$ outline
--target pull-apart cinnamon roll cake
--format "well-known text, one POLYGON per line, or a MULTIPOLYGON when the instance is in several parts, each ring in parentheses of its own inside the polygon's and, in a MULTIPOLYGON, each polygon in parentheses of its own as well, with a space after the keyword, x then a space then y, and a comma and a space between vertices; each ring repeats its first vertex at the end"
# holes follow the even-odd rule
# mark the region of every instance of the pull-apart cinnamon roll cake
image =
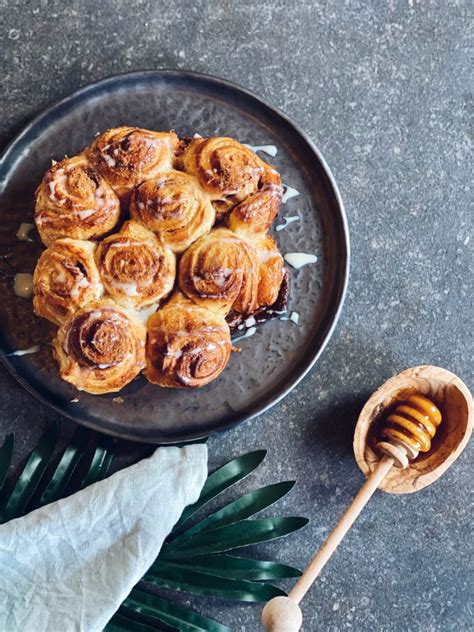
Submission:
POLYGON ((58 162, 47 171, 36 192, 35 220, 46 249, 40 256, 34 275, 34 312, 59 326, 53 346, 61 377, 79 389, 95 394, 119 391, 143 371, 149 381, 160 386, 178 388, 198 388, 216 379, 228 364, 232 348, 229 327, 282 301, 285 271, 278 245, 268 232, 280 208, 282 193, 281 175, 246 146, 229 137, 181 139, 173 132, 160 132, 125 126, 105 131, 78 155, 58 162))

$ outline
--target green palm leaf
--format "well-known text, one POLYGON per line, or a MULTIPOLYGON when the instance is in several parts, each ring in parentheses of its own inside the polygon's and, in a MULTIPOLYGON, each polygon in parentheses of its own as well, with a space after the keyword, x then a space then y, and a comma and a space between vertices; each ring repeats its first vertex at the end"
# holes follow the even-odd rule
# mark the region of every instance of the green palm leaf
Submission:
POLYGON ((231 524, 250 517, 275 503, 290 491, 294 487, 295 481, 288 481, 267 486, 248 493, 236 500, 230 503, 208 517, 187 530, 170 542, 169 549, 180 548, 194 536, 198 533, 231 524))
POLYGON ((0 450, 0 493, 2 489, 11 463, 13 450, 14 438, 14 434, 9 434, 6 438, 0 450))
POLYGON ((274 597, 287 594, 273 585, 237 579, 218 577, 197 571, 193 568, 163 563, 157 565, 143 577, 143 581, 173 590, 182 591, 200 595, 217 597, 246 602, 264 602, 274 597))
POLYGON ((22 472, 2 512, 1 521, 5 522, 13 518, 18 517, 24 513, 47 468, 55 448, 57 435, 57 424, 54 423, 49 426, 40 439, 36 447, 32 452, 24 467, 22 472))
POLYGON ((156 567, 169 566, 177 567, 185 569, 191 569, 214 576, 232 579, 240 579, 258 581, 301 577, 301 572, 297 569, 277 562, 256 560, 222 554, 194 557, 189 560, 183 560, 179 562, 169 562, 161 561, 160 556, 149 571, 155 572, 156 567))
MULTIPOLYGON (((227 551, 282 537, 304 526, 308 521, 302 518, 268 518, 260 520, 248 520, 254 515, 281 499, 294 485, 293 481, 279 483, 249 492, 224 506, 191 527, 186 524, 193 514, 253 471, 263 460, 267 451, 259 450, 234 459, 209 476, 198 501, 186 509, 149 572, 143 578, 144 582, 134 589, 106 628, 107 632, 150 632, 155 629, 170 632, 230 632, 228 628, 214 620, 148 592, 154 586, 202 595, 246 601, 264 601, 285 593, 277 587, 259 582, 302 575, 297 569, 279 563, 249 559, 223 554, 227 551)), ((4 521, 23 514, 26 510, 49 503, 65 495, 84 452, 82 447, 86 442, 77 430, 51 475, 47 474, 55 450, 57 435, 57 424, 52 424, 42 436, 26 463, 0 517, 4 521), (40 484, 44 490, 40 498, 36 492, 40 484), (49 476, 44 487, 41 483, 49 476)), ((101 436, 81 484, 80 489, 105 478, 114 459, 110 439, 101 436)), ((8 435, 0 449, 0 494, 10 466, 13 450, 13 435, 8 435)))
POLYGON ((124 609, 120 609, 109 622, 104 629, 104 632, 132 632, 153 632, 157 630, 164 632, 176 632, 177 628, 169 626, 159 621, 156 626, 147 624, 128 617, 123 614, 124 609))
POLYGON ((187 608, 182 607, 162 598, 148 593, 134 587, 128 598, 123 603, 123 607, 132 609, 135 612, 146 616, 150 623, 157 620, 173 626, 176 626, 180 632, 231 632, 227 627, 214 620, 199 614, 187 608))
POLYGON ((84 433, 79 428, 75 433, 70 444, 66 448, 50 480, 39 501, 39 506, 43 506, 61 498, 65 495, 66 489, 77 466, 83 456, 82 444, 84 437, 84 433))
POLYGON ((171 533, 171 540, 185 530, 184 525, 195 512, 216 497, 236 483, 244 478, 260 465, 266 455, 266 450, 259 450, 234 459, 218 469, 208 477, 201 493, 200 497, 196 503, 187 507, 184 511, 180 519, 171 533))
POLYGON ((199 533, 188 541, 181 547, 173 550, 169 545, 160 552, 161 559, 168 560, 178 560, 198 556, 224 552, 250 545, 279 538, 289 534, 303 527, 308 523, 308 519, 295 517, 277 517, 257 520, 243 520, 237 523, 218 528, 207 532, 199 533))
POLYGON ((113 460, 113 453, 108 450, 108 443, 106 439, 104 439, 96 447, 90 466, 80 487, 82 489, 93 483, 94 483, 106 477, 113 460))

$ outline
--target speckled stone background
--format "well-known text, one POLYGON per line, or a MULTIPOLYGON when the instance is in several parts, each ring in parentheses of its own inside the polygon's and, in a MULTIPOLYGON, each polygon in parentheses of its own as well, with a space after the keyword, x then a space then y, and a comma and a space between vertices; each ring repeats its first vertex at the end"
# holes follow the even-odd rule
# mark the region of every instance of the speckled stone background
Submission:
MULTIPOLYGON (((285 401, 257 420, 209 440, 211 467, 251 448, 266 447, 270 454, 253 479, 240 488, 296 477, 298 485, 277 511, 312 518, 309 527, 290 538, 258 549, 261 555, 303 567, 364 481, 351 455, 352 430, 361 406, 371 391, 396 371, 421 363, 439 364, 452 370, 472 385, 472 263, 470 233, 472 217, 470 116, 472 112, 472 80, 468 71, 472 52, 472 5, 469 0, 421 2, 416 0, 239 2, 87 0, 81 2, 0 0, 2 71, 2 147, 38 110, 82 85, 108 75, 133 69, 184 68, 222 76, 248 87, 292 117, 319 146, 336 175, 348 214, 352 244, 352 275, 344 312, 334 337, 315 369, 285 401)), ((305 631, 473 630, 472 446, 434 487, 406 498, 377 494, 304 602, 305 631)), ((15 459, 20 464, 53 414, 33 399, 2 370, 0 374, 0 434, 14 429, 18 438, 15 459)), ((182 600, 241 632, 259 630, 260 607, 194 598, 182 600)), ((150 450, 121 442, 117 447, 123 464, 150 450)), ((63 441, 71 434, 73 423, 61 424, 63 441)))

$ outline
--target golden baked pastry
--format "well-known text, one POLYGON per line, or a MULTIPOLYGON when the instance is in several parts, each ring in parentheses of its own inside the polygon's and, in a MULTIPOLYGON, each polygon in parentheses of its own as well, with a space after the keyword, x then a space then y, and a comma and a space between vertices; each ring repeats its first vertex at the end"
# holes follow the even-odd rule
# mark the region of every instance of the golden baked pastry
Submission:
POLYGON ((185 388, 193 388, 202 387, 217 378, 227 365, 232 350, 229 327, 224 317, 197 305, 178 292, 167 304, 149 319, 146 349, 146 364, 145 375, 150 382, 166 387, 185 388))
POLYGON ((41 183, 36 191, 35 222, 44 245, 50 245, 54 240, 65 237, 84 240, 101 237, 115 227, 120 217, 120 203, 112 188, 90 164, 84 154, 65 159, 53 165, 45 174, 41 183))
POLYGON ((126 307, 138 309, 151 305, 169 294, 173 287, 176 274, 176 267, 175 256, 171 250, 163 246, 157 237, 151 231, 132 220, 125 223, 119 233, 107 237, 99 244, 96 254, 96 261, 104 286, 114 301, 126 307))
POLYGON ((210 231, 215 221, 215 211, 209 196, 203 189, 195 177, 181 171, 173 170, 146 181, 137 187, 132 195, 130 207, 131 216, 157 234, 163 243, 177 253, 181 253, 200 237, 210 231))
POLYGON ((280 176, 275 170, 266 164, 259 185, 259 190, 249 196, 233 208, 229 216, 228 224, 230 229, 244 236, 251 236, 255 234, 263 234, 267 233, 278 213, 280 208, 283 189, 280 176))
POLYGON ((257 299, 258 308, 271 306, 277 301, 283 279, 285 274, 284 261, 282 256, 279 251, 275 240, 269 235, 256 236, 252 242, 257 251, 259 262, 259 277, 257 299))
POLYGON ((79 390, 94 394, 117 392, 133 380, 145 366, 145 350, 146 330, 143 324, 129 312, 110 301, 104 300, 91 303, 77 312, 60 327, 53 342, 53 351, 58 362, 61 377, 72 384, 79 390))
POLYGON ((63 378, 80 389, 95 394, 117 392, 144 369, 148 380, 163 387, 194 388, 208 384, 224 370, 231 353, 230 330, 253 314, 263 317, 285 307, 288 294, 287 272, 275 241, 268 232, 280 208, 282 193, 281 176, 250 149, 230 137, 179 139, 174 132, 159 132, 126 126, 107 130, 77 156, 63 160, 47 171, 36 193, 36 222, 43 242, 50 246, 40 256, 34 275, 34 311, 60 326, 52 347, 63 378), (146 318, 148 333, 145 357, 146 318))
POLYGON ((214 230, 191 245, 181 258, 178 275, 180 290, 197 304, 225 315, 232 309, 241 314, 250 314, 256 310, 259 279, 259 262, 257 253, 253 245, 226 228, 220 228, 214 230))
POLYGON ((87 303, 100 299, 104 291, 94 257, 96 246, 95 242, 76 240, 65 238, 54 241, 41 255, 34 272, 34 296, 33 303, 35 313, 59 325, 87 303))
POLYGON ((254 152, 234 139, 225 137, 204 138, 194 138, 185 149, 182 159, 184 170, 195 175, 214 201, 219 212, 225 212, 237 203, 258 190, 261 177, 264 172, 265 164, 254 152))
POLYGON ((127 202, 131 191, 137 184, 154 177, 159 173, 172 169, 175 155, 179 142, 177 135, 173 132, 158 132, 132 127, 124 126, 116 128, 109 129, 96 138, 86 153, 99 172, 104 176, 120 198, 127 202))

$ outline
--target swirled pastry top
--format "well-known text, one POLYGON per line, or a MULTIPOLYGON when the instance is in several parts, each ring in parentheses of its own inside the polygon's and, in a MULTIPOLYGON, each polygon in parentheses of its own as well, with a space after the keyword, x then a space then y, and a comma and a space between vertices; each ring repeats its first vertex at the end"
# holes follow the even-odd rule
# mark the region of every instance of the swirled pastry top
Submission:
POLYGON ((88 303, 101 298, 104 290, 94 258, 96 244, 92 242, 76 240, 66 238, 57 240, 50 245, 41 255, 34 272, 34 297, 33 301, 35 313, 59 325, 72 315, 76 311, 88 303))
POLYGON ((53 165, 45 174, 41 183, 36 191, 35 222, 42 240, 47 245, 60 238, 67 237, 78 239, 98 238, 110 231, 118 222, 120 215, 120 203, 111 186, 88 161, 84 154, 65 159, 53 165))
POLYGON ((107 300, 89 303, 62 324, 53 343, 53 350, 59 365, 61 377, 72 384, 78 389, 94 394, 117 392, 137 376, 145 365, 145 349, 146 331, 144 325, 125 309, 107 300))
POLYGON ((132 220, 125 223, 120 232, 106 238, 99 244, 96 254, 97 265, 104 285, 107 291, 117 303, 127 307, 140 309, 158 301, 164 297, 173 289, 176 273, 176 267, 175 256, 171 250, 165 247, 153 233, 138 223, 132 220))
POLYGON ((258 190, 260 180, 264 172, 264 164, 254 152, 234 139, 225 137, 214 137, 206 139, 199 138, 193 139, 185 149, 182 159, 185 171, 195 175, 212 198, 218 200, 231 196, 235 201, 241 200, 258 190))
POLYGON ((173 170, 161 174, 157 177, 146 181, 136 188, 131 199, 130 212, 132 217, 157 234, 163 243, 177 253, 183 252, 192 243, 211 229, 215 220, 215 211, 208 194, 200 185, 198 180, 193 176, 184 172, 173 170))
POLYGON ((158 132, 132 127, 125 126, 107 130, 97 138, 86 151, 89 158, 96 168, 107 180, 120 197, 126 195, 138 184, 148 179, 155 177, 158 173, 172 169, 175 155, 179 144, 178 138, 174 132, 158 132))
POLYGON ((255 311, 257 304, 259 277, 259 261, 257 253, 252 244, 224 227, 213 230, 193 244, 183 255, 180 262, 178 275, 180 288, 183 293, 197 304, 225 315, 231 310, 244 314, 250 314, 255 311))
POLYGON ((203 386, 215 379, 225 368, 229 360, 231 349, 230 331, 224 317, 199 306, 178 293, 169 302, 166 306, 151 316, 148 325, 148 333, 146 349, 146 365, 145 375, 150 382, 163 386, 179 388, 195 388, 203 386))

